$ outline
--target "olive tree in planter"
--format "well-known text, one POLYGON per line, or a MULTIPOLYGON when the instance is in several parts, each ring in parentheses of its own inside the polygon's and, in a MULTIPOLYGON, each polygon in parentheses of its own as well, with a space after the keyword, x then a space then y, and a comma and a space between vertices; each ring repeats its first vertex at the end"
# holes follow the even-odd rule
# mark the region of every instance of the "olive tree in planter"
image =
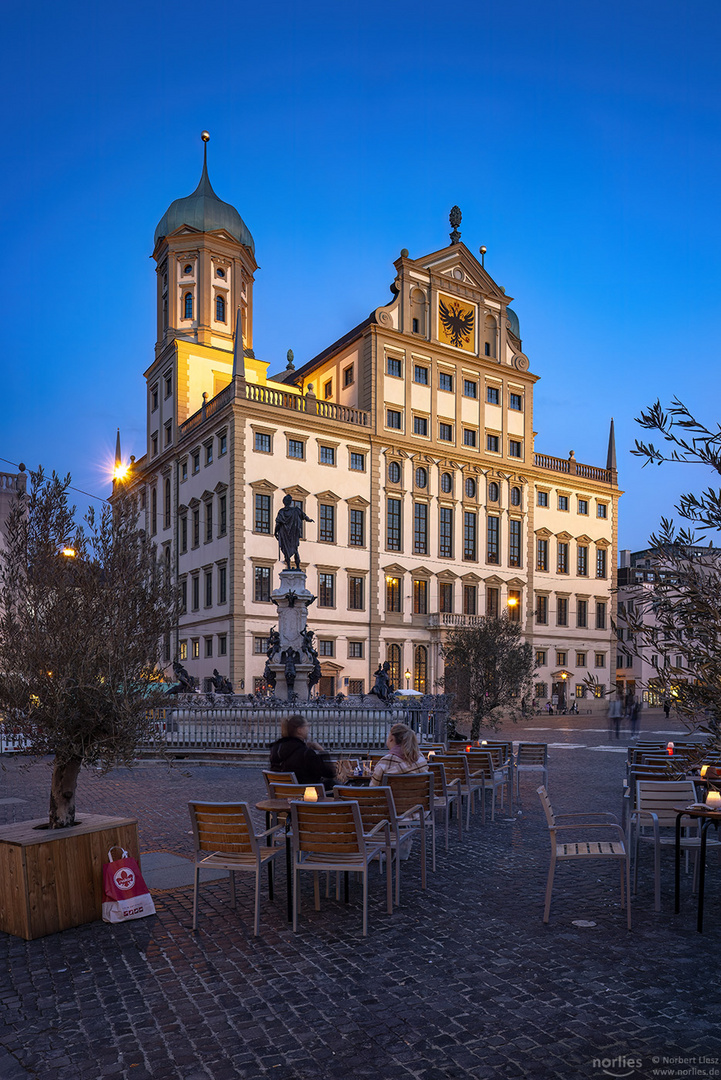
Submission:
POLYGON ((112 506, 106 504, 100 514, 91 510, 80 527, 68 498, 70 477, 47 476, 40 470, 32 474, 28 491, 18 495, 5 528, 5 549, 0 554, 0 710, 6 723, 25 737, 30 753, 53 756, 47 829, 68 830, 75 825, 76 790, 81 767, 90 766, 104 770, 132 762, 139 746, 153 739, 152 707, 160 702, 155 688, 162 647, 170 632, 175 612, 175 593, 165 566, 158 561, 155 546, 139 527, 136 499, 123 485, 116 482, 112 506))

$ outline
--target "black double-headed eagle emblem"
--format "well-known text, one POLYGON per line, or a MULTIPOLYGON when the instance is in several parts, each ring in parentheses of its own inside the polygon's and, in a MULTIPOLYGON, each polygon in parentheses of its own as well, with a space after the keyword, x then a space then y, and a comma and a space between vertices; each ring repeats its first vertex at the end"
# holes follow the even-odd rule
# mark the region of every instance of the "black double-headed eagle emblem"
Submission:
POLYGON ((464 311, 459 303, 453 302, 447 307, 443 301, 439 299, 439 316, 444 329, 450 338, 450 342, 453 346, 461 347, 468 342, 473 331, 474 323, 474 314, 473 310, 464 311))

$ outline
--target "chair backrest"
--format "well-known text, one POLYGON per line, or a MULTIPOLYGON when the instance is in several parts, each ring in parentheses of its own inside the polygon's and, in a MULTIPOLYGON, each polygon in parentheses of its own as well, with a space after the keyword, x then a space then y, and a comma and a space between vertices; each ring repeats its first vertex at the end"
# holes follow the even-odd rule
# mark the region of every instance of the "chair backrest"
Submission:
POLYGON ((311 803, 296 801, 291 802, 291 817, 295 849, 326 855, 337 855, 340 861, 350 856, 365 856, 364 830, 358 801, 326 800, 325 802, 311 803))
POLYGON ((554 830, 556 826, 555 817, 545 786, 540 786, 537 790, 546 818, 549 829, 554 830))
POLYGON ((446 745, 443 743, 430 743, 420 745, 420 752, 426 756, 429 752, 440 753, 446 753, 446 745))
POLYGON ((499 740, 481 740, 476 749, 483 751, 499 752, 499 758, 501 765, 510 760, 512 753, 512 742, 499 740))
POLYGON ((314 788, 318 796, 318 800, 322 801, 326 799, 325 789, 323 784, 293 784, 292 783, 269 783, 269 793, 271 798, 282 799, 304 799, 305 792, 307 788, 314 788))
MULTIPOLYGON (((673 806, 682 807, 695 802, 697 798, 695 787, 692 781, 684 780, 661 781, 655 780, 638 780, 636 786, 636 809, 649 811, 655 813, 660 827, 675 827, 677 813, 673 810, 673 806)), ((641 819, 640 824, 643 826, 649 823, 641 819)))
POLYGON ((432 772, 410 774, 387 774, 386 781, 392 792, 397 813, 402 814, 415 805, 420 804, 426 812, 433 811, 434 789, 432 772))
POLYGON ((468 763, 470 773, 483 771, 484 775, 486 779, 491 779, 496 769, 500 768, 501 763, 494 754, 492 750, 486 751, 474 750, 468 752, 466 756, 468 763))
POLYGON ((287 783, 298 784, 296 774, 292 772, 284 772, 268 770, 264 770, 263 775, 269 797, 272 797, 270 785, 274 783, 287 783))
POLYGON ((543 743, 519 742, 517 756, 517 766, 524 766, 533 765, 547 767, 548 745, 543 743))
POLYGON ((433 775, 434 785, 434 796, 446 797, 448 793, 447 779, 445 767, 443 762, 431 759, 428 763, 428 770, 433 775))
POLYGON ((196 851, 215 852, 234 855, 256 853, 257 845, 248 803, 211 803, 192 801, 188 804, 196 851))
POLYGON ((357 801, 359 807, 364 829, 369 830, 383 820, 387 820, 394 831, 397 826, 395 805, 391 789, 387 786, 380 785, 371 787, 335 786, 334 791, 335 800, 357 801))
POLYGON ((445 769, 446 781, 450 784, 458 778, 464 786, 469 782, 469 770, 467 756, 465 753, 439 755, 433 760, 443 765, 445 769))

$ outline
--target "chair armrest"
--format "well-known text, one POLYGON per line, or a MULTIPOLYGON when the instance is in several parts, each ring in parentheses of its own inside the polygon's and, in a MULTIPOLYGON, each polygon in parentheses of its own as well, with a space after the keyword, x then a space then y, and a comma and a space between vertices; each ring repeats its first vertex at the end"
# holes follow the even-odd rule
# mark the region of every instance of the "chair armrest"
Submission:
POLYGON ((610 819, 611 822, 618 823, 616 815, 610 812, 578 812, 580 813, 564 814, 556 814, 554 818, 558 821, 574 818, 601 818, 610 819))
POLYGON ((397 819, 399 822, 414 817, 418 812, 423 813, 425 812, 422 804, 417 804, 410 808, 401 815, 397 815, 397 819))
POLYGON ((637 809, 632 811, 632 819, 640 820, 642 818, 649 818, 657 827, 658 823, 658 818, 657 814, 651 811, 642 809, 637 809))
POLYGON ((389 823, 385 818, 376 824, 369 832, 365 833, 366 840, 370 838, 383 829, 389 828, 389 823))
POLYGON ((447 788, 456 787, 456 794, 459 798, 462 794, 462 786, 460 778, 457 778, 451 781, 447 782, 447 788))
POLYGON ((552 826, 550 831, 555 832, 565 830, 573 830, 577 831, 587 829, 612 829, 618 831, 625 841, 625 831, 619 824, 610 822, 606 823, 591 823, 571 825, 552 826))
POLYGON ((260 833, 255 835, 255 840, 261 840, 273 835, 279 832, 285 832, 285 824, 279 824, 268 829, 260 833))

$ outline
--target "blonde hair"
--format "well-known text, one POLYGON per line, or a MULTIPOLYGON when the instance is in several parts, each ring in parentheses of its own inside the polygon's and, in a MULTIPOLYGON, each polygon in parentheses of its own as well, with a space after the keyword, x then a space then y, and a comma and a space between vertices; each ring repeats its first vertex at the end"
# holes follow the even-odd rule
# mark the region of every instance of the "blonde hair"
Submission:
POLYGON ((420 755, 419 747, 415 732, 408 725, 399 723, 392 726, 390 730, 390 735, 393 736, 395 742, 401 749, 403 758, 407 763, 412 764, 416 763, 420 755))

